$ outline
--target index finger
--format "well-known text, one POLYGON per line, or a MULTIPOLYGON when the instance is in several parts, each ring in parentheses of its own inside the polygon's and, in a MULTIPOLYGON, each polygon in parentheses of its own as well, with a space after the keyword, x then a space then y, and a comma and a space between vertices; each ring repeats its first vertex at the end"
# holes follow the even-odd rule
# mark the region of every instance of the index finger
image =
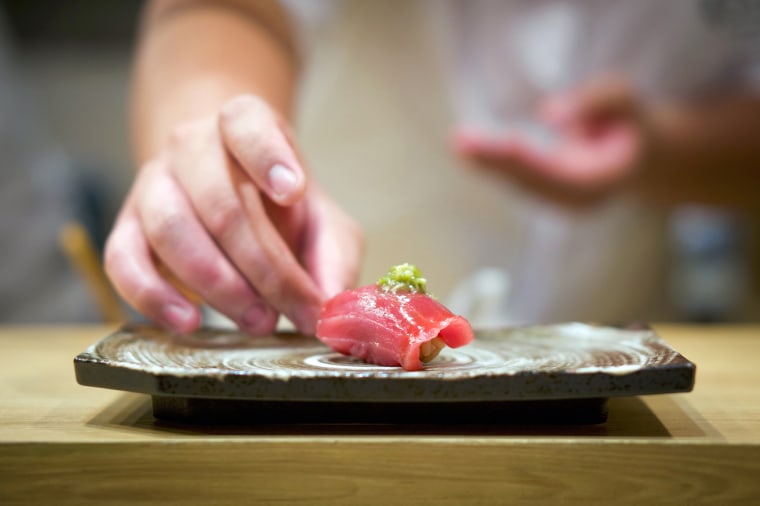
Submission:
MULTIPOLYGON (((299 262, 299 237, 303 236, 308 220, 306 204, 303 200, 294 205, 277 208, 288 214, 281 227, 277 228, 265 206, 265 198, 257 183, 236 161, 225 152, 216 129, 197 128, 186 133, 195 137, 173 152, 172 170, 181 181, 196 213, 204 227, 238 271, 269 305, 292 320, 300 330, 307 334, 313 332, 323 297, 323 293, 299 262)), ((260 146, 268 146, 267 138, 254 140, 260 146)))
POLYGON ((302 198, 306 185, 306 176, 289 138, 283 130, 285 126, 272 109, 262 100, 252 95, 241 95, 229 101, 222 107, 219 119, 219 128, 225 144, 238 163, 264 193, 276 204, 286 206, 291 205, 302 198))

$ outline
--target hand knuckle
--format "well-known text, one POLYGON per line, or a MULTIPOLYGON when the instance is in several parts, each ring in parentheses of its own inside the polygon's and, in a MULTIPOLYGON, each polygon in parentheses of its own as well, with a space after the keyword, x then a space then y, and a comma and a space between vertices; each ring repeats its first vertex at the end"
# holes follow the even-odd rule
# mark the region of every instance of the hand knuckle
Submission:
POLYGON ((179 149, 183 148, 187 146, 194 145, 199 141, 207 138, 209 134, 213 129, 209 127, 213 126, 213 118, 204 118, 199 120, 180 123, 174 126, 169 133, 169 141, 168 143, 170 148, 179 149))
POLYGON ((279 271, 276 269, 274 264, 269 264, 260 271, 257 282, 255 284, 259 292, 268 300, 275 300, 282 297, 286 287, 283 279, 279 271))
POLYGON ((224 288, 229 281, 217 264, 205 258, 194 256, 186 258, 187 263, 184 268, 192 274, 197 285, 201 291, 213 298, 213 294, 224 288))
POLYGON ((268 106, 260 99, 251 95, 245 95, 234 98, 222 107, 219 120, 219 127, 227 141, 232 145, 245 146, 249 149, 256 150, 255 143, 266 137, 274 121, 272 113, 268 106))
POLYGON ((264 101, 258 97, 252 94, 241 94, 230 99, 221 106, 220 113, 222 121, 233 120, 244 114, 255 113, 259 113, 267 108, 264 101))
POLYGON ((195 126, 189 123, 183 123, 173 127, 170 132, 169 137, 169 145, 173 147, 183 146, 184 145, 191 141, 195 133, 195 126))
POLYGON ((235 269, 227 267, 222 263, 206 257, 196 256, 191 256, 185 259, 186 263, 183 269, 192 274, 192 283, 198 293, 202 295, 204 299, 216 304, 223 311, 230 311, 241 305, 245 305, 246 301, 252 297, 252 292, 248 286, 237 273, 235 269))
POLYGON ((205 223, 207 228, 212 235, 219 238, 228 236, 232 231, 236 230, 243 217, 243 211, 237 202, 228 200, 218 200, 211 205, 205 219, 205 223))
POLYGON ((186 229, 187 217, 177 210, 166 209, 160 214, 154 214, 144 221, 143 227, 146 235, 150 243, 159 249, 170 247, 174 244, 176 238, 186 229))
POLYGON ((119 277, 120 269, 126 259, 123 251, 115 242, 113 233, 106 242, 103 255, 104 265, 104 269, 107 274, 113 281, 117 281, 119 277))

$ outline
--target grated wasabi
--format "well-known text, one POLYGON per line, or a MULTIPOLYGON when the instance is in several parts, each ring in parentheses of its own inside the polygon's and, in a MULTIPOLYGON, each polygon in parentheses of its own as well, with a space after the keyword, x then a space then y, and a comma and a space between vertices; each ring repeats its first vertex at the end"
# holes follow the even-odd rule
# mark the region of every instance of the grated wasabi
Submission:
POLYGON ((387 274, 378 280, 377 285, 384 290, 392 293, 407 292, 427 294, 426 285, 427 281, 421 274, 420 270, 415 266, 408 263, 405 263, 391 267, 387 274))

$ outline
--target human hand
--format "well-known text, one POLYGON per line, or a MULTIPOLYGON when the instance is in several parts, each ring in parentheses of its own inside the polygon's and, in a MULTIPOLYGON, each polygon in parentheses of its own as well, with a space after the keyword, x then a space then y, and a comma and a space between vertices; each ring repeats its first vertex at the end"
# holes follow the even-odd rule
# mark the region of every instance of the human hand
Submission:
POLYGON ((119 293, 142 314, 166 328, 183 334, 199 327, 201 314, 182 286, 234 321, 244 331, 253 335, 266 335, 274 330, 279 312, 289 318, 302 333, 313 334, 322 299, 356 283, 362 252, 362 234, 357 224, 333 203, 306 173, 284 122, 263 100, 244 94, 225 103, 218 115, 177 126, 166 148, 141 168, 127 197, 106 244, 105 269, 119 293))
POLYGON ((464 157, 499 174, 504 175, 551 199, 574 207, 592 204, 636 181, 643 166, 651 163, 654 152, 654 137, 648 111, 626 82, 612 78, 597 79, 569 93, 547 99, 539 108, 539 118, 556 132, 556 140, 548 146, 540 146, 520 135, 489 135, 476 129, 464 128, 454 133, 454 148, 464 157))

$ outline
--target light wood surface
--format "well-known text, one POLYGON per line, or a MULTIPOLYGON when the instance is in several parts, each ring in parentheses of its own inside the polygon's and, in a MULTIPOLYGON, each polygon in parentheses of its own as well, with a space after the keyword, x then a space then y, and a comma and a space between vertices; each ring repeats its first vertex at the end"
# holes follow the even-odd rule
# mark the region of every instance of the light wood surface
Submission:
POLYGON ((0 327, 0 504, 114 504, 136 501, 160 504, 222 503, 239 504, 392 504, 398 502, 422 504, 647 504, 760 504, 760 326, 700 327, 657 325, 663 338, 697 365, 697 381, 693 393, 610 400, 609 422, 593 426, 499 426, 474 424, 466 426, 300 426, 187 427, 153 420, 147 396, 78 386, 74 380, 73 357, 110 331, 104 327, 0 327))

